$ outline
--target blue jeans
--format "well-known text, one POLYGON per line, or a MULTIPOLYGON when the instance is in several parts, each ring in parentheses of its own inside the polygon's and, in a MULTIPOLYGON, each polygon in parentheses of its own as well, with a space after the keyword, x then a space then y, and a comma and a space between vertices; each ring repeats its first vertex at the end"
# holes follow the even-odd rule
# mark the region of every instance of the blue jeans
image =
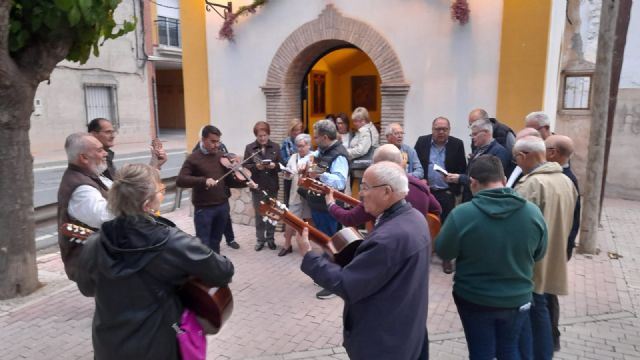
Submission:
POLYGON ((545 360, 553 358, 553 343, 551 329, 551 321, 546 303, 545 295, 533 293, 533 305, 530 312, 529 321, 523 326, 520 338, 520 350, 521 358, 527 360, 533 359, 538 360, 545 360))
POLYGON ((337 231, 338 224, 336 219, 335 219, 327 212, 312 210, 311 213, 314 224, 316 228, 324 233, 330 237, 334 235, 337 231))
POLYGON ((233 224, 231 220, 230 213, 229 215, 226 227, 225 226, 224 235, 225 239, 228 244, 235 241, 235 236, 233 228, 233 224))
POLYGON ((197 207, 194 211, 194 222, 196 235, 201 241, 215 252, 220 254, 220 243, 229 218, 230 207, 228 201, 222 204, 208 207, 197 207))
POLYGON ((521 329, 529 314, 529 308, 516 308, 489 310, 479 310, 477 305, 471 304, 466 301, 456 301, 457 308, 463 326, 469 352, 469 358, 473 360, 477 359, 486 360, 497 358, 498 360, 505 359, 520 359, 518 348, 518 339, 521 332, 521 329))

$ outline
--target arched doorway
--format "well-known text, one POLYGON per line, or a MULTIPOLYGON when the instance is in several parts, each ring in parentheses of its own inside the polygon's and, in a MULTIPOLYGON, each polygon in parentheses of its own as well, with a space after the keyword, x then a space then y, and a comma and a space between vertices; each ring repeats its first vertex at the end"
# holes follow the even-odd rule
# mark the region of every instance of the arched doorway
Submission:
POLYGON ((362 50, 371 60, 379 72, 380 80, 380 123, 382 127, 391 122, 403 122, 406 96, 409 90, 409 85, 406 81, 398 58, 391 46, 374 28, 363 22, 342 16, 333 5, 329 3, 317 19, 304 24, 288 36, 278 49, 269 68, 266 81, 262 89, 266 97, 266 117, 272 128, 272 136, 277 140, 285 138, 287 124, 290 119, 300 117, 301 97, 300 86, 307 72, 320 55, 330 52, 334 49, 348 47, 355 47, 362 50))
POLYGON ((301 119, 311 134, 314 122, 326 118, 331 114, 335 116, 344 112, 348 119, 354 109, 361 106, 368 110, 371 121, 380 129, 381 111, 380 77, 376 66, 364 52, 354 46, 332 49, 322 54, 314 61, 304 77, 301 87, 301 119))

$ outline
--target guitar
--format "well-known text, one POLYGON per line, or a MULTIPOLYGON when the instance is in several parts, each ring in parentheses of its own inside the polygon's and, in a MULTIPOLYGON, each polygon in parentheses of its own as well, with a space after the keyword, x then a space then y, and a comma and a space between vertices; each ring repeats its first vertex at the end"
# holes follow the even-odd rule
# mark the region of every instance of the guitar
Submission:
MULTIPOLYGON (((298 186, 304 188, 308 190, 316 193, 325 195, 329 193, 332 189, 327 185, 315 179, 307 177, 301 177, 298 182, 298 186)), ((355 207, 359 205, 360 201, 350 196, 338 191, 333 190, 333 194, 336 199, 342 201, 350 206, 355 207)))
MULTIPOLYGON (((196 279, 191 279, 184 284, 177 292, 184 306, 195 312, 206 334, 216 334, 231 315, 233 308, 233 299, 231 291, 228 287, 210 287, 196 279)), ((90 229, 70 223, 63 223, 59 229, 60 233, 72 239, 70 241, 81 244, 94 232, 90 229)))
POLYGON ((285 205, 274 199, 266 197, 258 206, 258 210, 261 215, 265 216, 266 220, 275 222, 282 221, 296 230, 301 233, 304 228, 309 228, 309 238, 324 249, 328 253, 335 263, 343 267, 350 263, 354 256, 357 248, 363 240, 362 236, 356 229, 349 227, 343 228, 331 237, 306 223, 300 218, 289 212, 285 205))
MULTIPOLYGON (((316 193, 326 195, 332 190, 329 186, 315 179, 305 177, 299 179, 298 186, 307 189, 316 193)), ((427 213, 425 217, 428 223, 432 240, 436 237, 440 230, 441 226, 439 215, 432 213, 427 213)), ((349 205, 355 207, 359 205, 360 201, 350 196, 338 191, 333 190, 333 196, 338 200, 340 200, 349 205)), ((367 230, 371 232, 372 226, 368 226, 367 230)))

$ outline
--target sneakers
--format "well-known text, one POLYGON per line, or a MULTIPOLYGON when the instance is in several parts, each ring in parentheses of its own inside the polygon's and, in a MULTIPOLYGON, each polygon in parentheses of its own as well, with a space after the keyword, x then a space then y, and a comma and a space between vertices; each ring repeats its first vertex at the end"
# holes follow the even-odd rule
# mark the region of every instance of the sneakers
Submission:
POLYGON ((330 291, 326 289, 323 289, 316 293, 316 297, 321 300, 328 299, 335 297, 336 295, 330 291))
POLYGON ((240 248, 240 245, 235 241, 230 241, 232 242, 228 242, 227 245, 228 246, 233 249, 237 249, 236 250, 240 248))

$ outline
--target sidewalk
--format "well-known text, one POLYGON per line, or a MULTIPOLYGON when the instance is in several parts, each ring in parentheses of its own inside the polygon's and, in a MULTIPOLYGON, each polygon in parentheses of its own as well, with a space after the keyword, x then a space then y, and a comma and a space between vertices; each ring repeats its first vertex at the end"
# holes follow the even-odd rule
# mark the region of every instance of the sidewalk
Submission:
MULTIPOLYGON (((221 251, 235 263, 236 273, 231 288, 234 294, 235 306, 233 316, 219 335, 209 337, 209 359, 348 359, 342 347, 341 299, 317 300, 313 295, 320 289, 299 270, 300 256, 295 253, 281 258, 276 256, 277 251, 266 249, 256 253, 253 249, 254 231, 251 227, 235 225, 236 239, 242 246, 240 250, 232 250, 223 245, 221 251)), ((561 351, 555 355, 557 359, 640 359, 640 322, 637 316, 640 303, 640 242, 634 240, 640 238, 640 203, 615 199, 606 199, 598 255, 588 256, 576 254, 570 263, 570 295, 561 298, 561 351)), ((3 350, 1 359, 92 359, 91 320, 94 306, 93 299, 83 297, 65 277, 58 252, 38 256, 39 275, 44 287, 28 297, 0 302, 0 346, 3 350)), ((451 298, 451 276, 443 274, 438 260, 434 260, 431 269, 428 325, 431 342, 431 359, 467 359, 466 344, 458 316, 451 298)), ((186 207, 167 215, 186 231, 193 232, 192 219, 187 216, 190 209, 186 207)), ((282 233, 277 238, 278 245, 282 243, 282 233)))

